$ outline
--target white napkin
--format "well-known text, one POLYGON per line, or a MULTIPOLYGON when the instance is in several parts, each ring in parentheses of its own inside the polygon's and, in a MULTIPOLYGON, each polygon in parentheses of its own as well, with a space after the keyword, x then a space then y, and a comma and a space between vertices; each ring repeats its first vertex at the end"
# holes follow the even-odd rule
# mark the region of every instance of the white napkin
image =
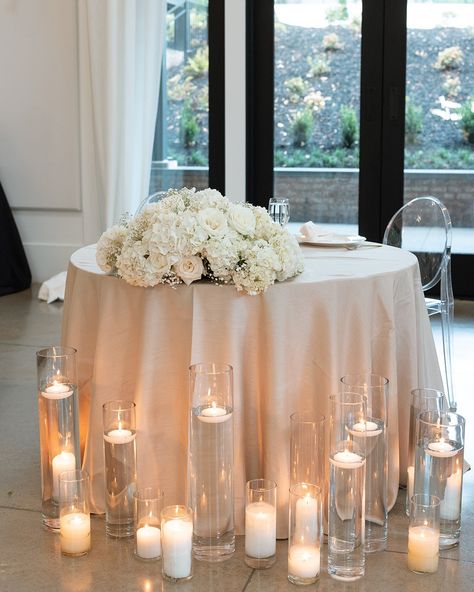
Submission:
POLYGON ((334 233, 320 226, 315 225, 312 221, 308 221, 300 227, 299 231, 305 241, 316 241, 322 238, 327 239, 335 235, 334 233))
POLYGON ((68 272, 64 271, 52 277, 44 282, 39 289, 38 298, 40 300, 46 301, 48 303, 58 300, 64 301, 64 297, 67 273, 68 272))

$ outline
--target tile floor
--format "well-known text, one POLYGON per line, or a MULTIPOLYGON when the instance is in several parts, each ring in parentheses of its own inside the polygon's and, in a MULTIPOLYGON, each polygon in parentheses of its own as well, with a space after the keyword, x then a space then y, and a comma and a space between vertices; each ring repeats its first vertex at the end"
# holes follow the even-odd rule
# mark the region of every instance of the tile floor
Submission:
MULTIPOLYGON (((40 481, 37 418, 35 352, 42 347, 59 342, 62 305, 37 302, 36 297, 38 286, 33 286, 32 290, 0 298, 0 451, 0 592, 34 592, 171 591, 177 587, 161 580, 159 563, 140 562, 133 557, 133 542, 116 541, 105 538, 103 518, 93 517, 93 548, 88 556, 75 559, 61 557, 59 550, 59 537, 41 528, 40 501, 40 481)), ((404 491, 400 494, 398 503, 390 514, 388 551, 367 557, 366 577, 350 585, 331 580, 323 571, 320 582, 309 589, 373 592, 382 589, 386 592, 402 590, 409 592, 467 591, 474 590, 474 474, 471 470, 465 477, 463 505, 463 532, 459 548, 443 552, 438 573, 427 576, 417 576, 406 569, 407 520, 404 514, 404 491)), ((236 555, 224 564, 212 565, 195 562, 195 575, 191 582, 177 586, 183 591, 212 591, 243 592, 296 590, 286 579, 286 541, 278 542, 276 563, 270 570, 259 572, 248 568, 243 561, 243 539, 239 536, 236 555)), ((470 376, 474 347, 474 302, 457 301, 455 309, 455 371, 458 407, 467 420, 466 456, 472 463, 474 458, 474 442, 469 438, 474 424, 474 404, 471 399, 470 376)), ((435 336, 439 342, 439 327, 435 325, 435 336)))

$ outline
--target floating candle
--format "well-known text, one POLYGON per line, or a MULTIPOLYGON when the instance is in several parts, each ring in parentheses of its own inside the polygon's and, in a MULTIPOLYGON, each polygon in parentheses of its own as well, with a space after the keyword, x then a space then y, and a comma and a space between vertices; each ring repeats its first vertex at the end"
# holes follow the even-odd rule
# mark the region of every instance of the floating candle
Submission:
POLYGON ((442 438, 441 440, 433 442, 429 442, 426 452, 432 456, 436 457, 445 458, 451 457, 455 455, 458 451, 456 448, 442 438))
POLYGON ((220 423, 226 421, 231 417, 232 413, 228 413, 227 409, 224 407, 218 406, 214 400, 211 405, 207 407, 201 408, 200 413, 197 417, 201 421, 207 423, 220 423))
POLYGON ((111 430, 104 435, 104 440, 112 444, 125 444, 131 442, 135 439, 136 436, 137 435, 130 430, 121 428, 117 429, 111 430))
POLYGON ((337 452, 331 459, 330 457, 330 462, 335 466, 342 468, 351 468, 349 469, 357 468, 361 466, 365 463, 365 459, 358 454, 347 450, 343 450, 345 451, 337 452))

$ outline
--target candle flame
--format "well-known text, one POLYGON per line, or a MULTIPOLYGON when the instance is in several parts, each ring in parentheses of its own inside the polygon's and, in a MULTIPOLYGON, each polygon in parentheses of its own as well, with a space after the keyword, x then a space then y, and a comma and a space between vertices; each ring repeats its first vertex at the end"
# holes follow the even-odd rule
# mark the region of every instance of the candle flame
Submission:
POLYGON ((212 401, 211 407, 214 409, 216 409, 216 401, 212 401))

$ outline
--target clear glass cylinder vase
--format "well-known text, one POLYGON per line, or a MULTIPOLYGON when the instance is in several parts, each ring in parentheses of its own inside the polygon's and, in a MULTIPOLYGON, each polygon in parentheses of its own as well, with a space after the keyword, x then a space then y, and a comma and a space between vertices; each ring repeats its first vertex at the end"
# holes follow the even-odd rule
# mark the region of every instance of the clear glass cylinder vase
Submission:
POLYGON ((268 569, 275 563, 276 545, 276 520, 277 486, 276 482, 266 479, 254 479, 247 482, 246 487, 245 530, 245 564, 255 569, 268 569))
POLYGON ((290 486, 289 511, 288 563, 288 580, 297 585, 307 585, 315 583, 319 578, 321 561, 322 521, 321 489, 313 484, 300 483, 290 486))
POLYGON ((59 510, 59 475, 65 471, 79 469, 81 464, 79 435, 78 398, 76 364, 76 352, 75 348, 54 346, 38 351, 36 355, 37 365, 37 378, 40 446, 42 495, 42 517, 44 526, 56 531, 60 529, 59 510))
POLYGON ((349 374, 341 378, 342 391, 357 393, 366 396, 366 421, 354 428, 353 437, 358 438, 363 438, 365 442, 366 471, 365 494, 365 553, 372 553, 386 549, 388 528, 388 407, 389 385, 388 379, 380 375, 371 373, 361 373, 359 374, 349 374))
POLYGON ((89 505, 89 476, 86 470, 73 470, 62 472, 59 477, 60 519, 60 543, 61 551, 63 555, 75 557, 84 555, 89 552, 91 544, 91 529, 89 505))
POLYGON ((415 452, 416 444, 416 422, 420 413, 426 411, 448 411, 447 401, 444 393, 438 390, 429 388, 419 388, 411 391, 410 396, 409 440, 408 445, 407 466, 406 513, 409 517, 410 509, 410 501, 414 491, 415 452))
POLYGON ((341 393, 330 397, 330 439, 329 461, 330 469, 329 492, 328 541, 328 572, 331 577, 343 581, 355 581, 365 574, 364 540, 365 530, 365 439, 353 435, 366 420, 366 397, 357 393, 341 393))
POLYGON ((425 494, 414 494, 410 501, 410 520, 408 534, 408 553, 407 558, 408 568, 415 573, 434 573, 438 570, 440 526, 440 501, 438 497, 425 494))
POLYGON ((106 515, 106 535, 116 538, 129 537, 134 536, 134 495, 136 488, 137 475, 136 466, 136 436, 135 403, 131 401, 118 400, 108 402, 103 405, 103 429, 105 472, 106 515))
POLYGON ((134 497, 135 501, 135 553, 136 557, 142 560, 158 560, 161 555, 161 513, 163 502, 163 492, 159 489, 155 487, 139 488, 135 493, 134 497))
POLYGON ((420 494, 436 496, 440 501, 440 535, 439 544, 442 549, 450 548, 458 544, 461 530, 461 514, 465 426, 465 421, 463 417, 455 413, 445 411, 439 412, 427 411, 419 414, 417 418, 415 464, 414 494, 420 494))
POLYGON ((161 533, 162 555, 162 574, 163 578, 174 583, 188 580, 192 578, 193 517, 192 509, 188 507, 179 505, 165 507, 161 513, 161 533))
POLYGON ((231 556, 235 549, 234 519, 233 450, 233 371, 231 366, 224 364, 197 364, 190 367, 190 410, 188 466, 189 504, 193 511, 194 517, 193 552, 196 559, 208 561, 223 561, 231 556))

